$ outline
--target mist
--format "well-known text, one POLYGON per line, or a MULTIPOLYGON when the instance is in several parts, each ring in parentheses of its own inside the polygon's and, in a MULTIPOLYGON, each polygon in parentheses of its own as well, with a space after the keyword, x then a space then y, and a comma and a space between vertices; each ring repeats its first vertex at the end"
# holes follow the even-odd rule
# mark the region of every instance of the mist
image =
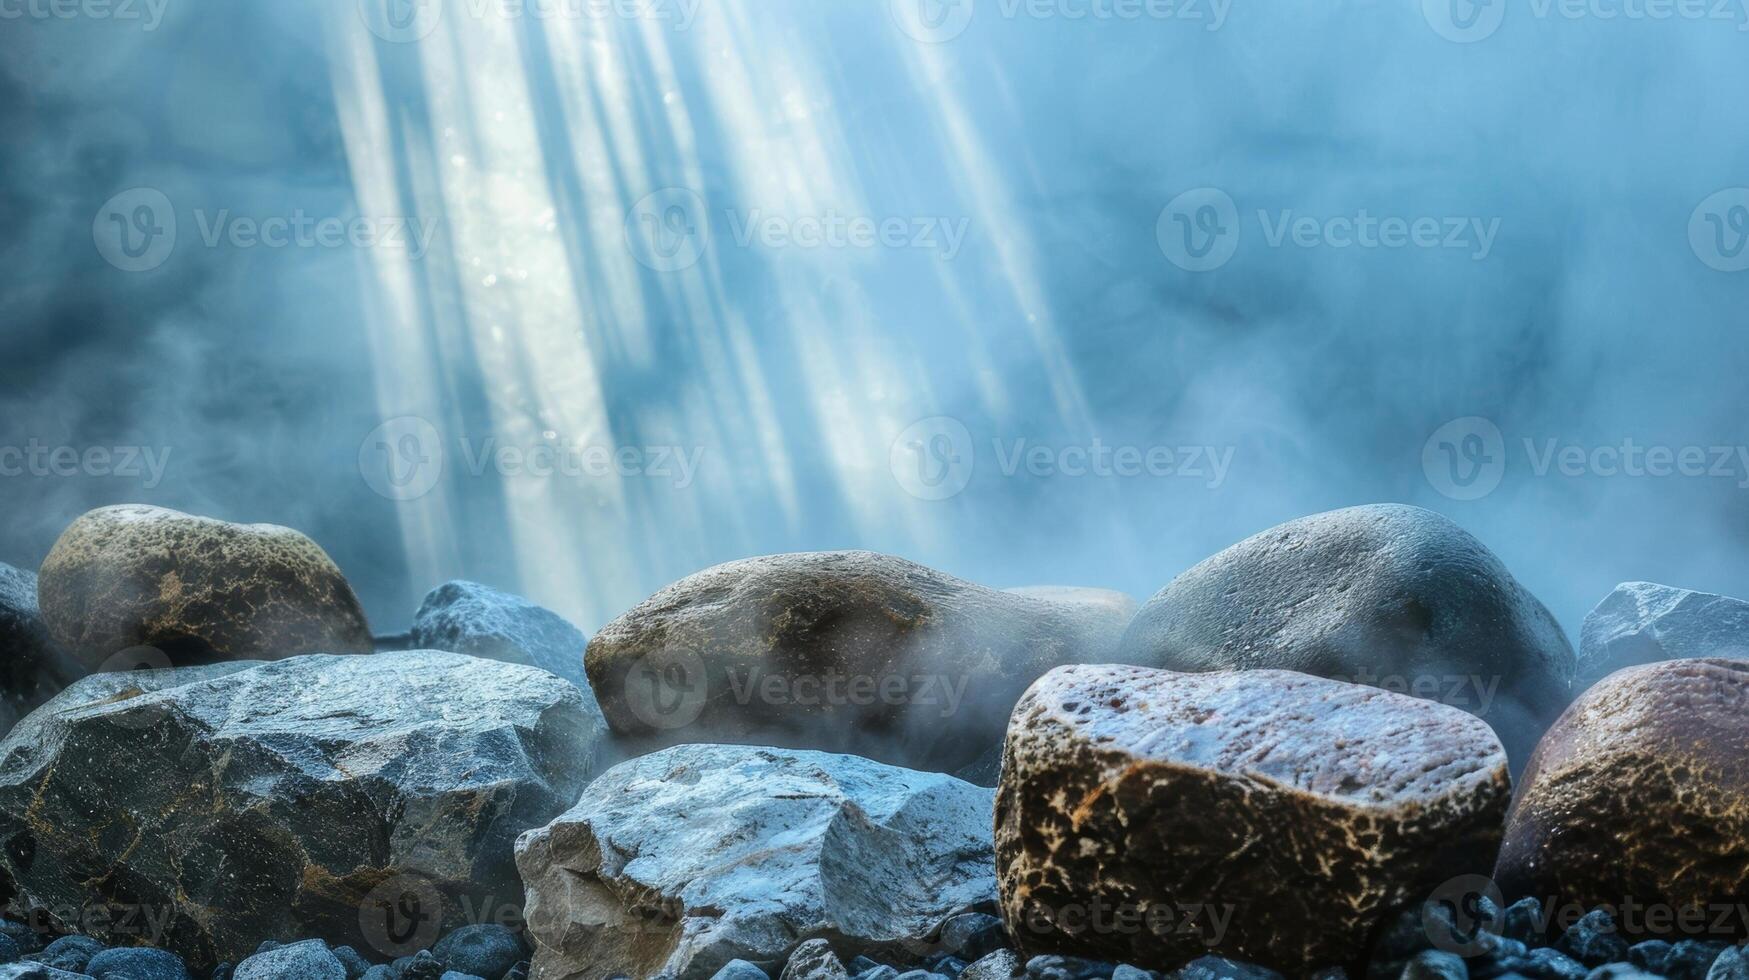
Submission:
POLYGON ((34 569, 68 521, 93 506, 133 501, 306 531, 345 569, 379 632, 403 630, 425 591, 458 576, 528 595, 592 631, 665 584, 722 560, 786 551, 862 548, 897 554, 996 588, 1052 584, 1113 587, 1143 599, 1205 556, 1279 521, 1343 506, 1395 500, 1441 511, 1486 542, 1574 636, 1587 610, 1624 579, 1749 596, 1749 387, 1748 190, 1749 9, 1727 6, 1344 0, 1297 10, 1280 4, 970 0, 563 3, 141 3, 13 4, 0 19, 0 333, 1 561, 34 569))

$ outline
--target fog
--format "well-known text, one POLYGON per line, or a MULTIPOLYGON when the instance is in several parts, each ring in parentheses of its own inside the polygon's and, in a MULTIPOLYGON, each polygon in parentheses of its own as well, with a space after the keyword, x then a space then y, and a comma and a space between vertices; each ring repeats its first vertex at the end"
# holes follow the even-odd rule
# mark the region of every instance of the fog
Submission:
POLYGON ((1313 5, 1166 0, 649 0, 642 5, 471 0, 257 4, 17 0, 0 4, 0 442, 0 561, 35 568, 67 522, 91 506, 131 501, 305 530, 346 570, 380 633, 403 629, 425 590, 460 576, 530 595, 592 630, 671 580, 722 560, 782 551, 864 548, 898 554, 995 587, 1062 584, 1118 588, 1143 599, 1200 558, 1284 519, 1352 504, 1395 500, 1440 510, 1489 544, 1570 631, 1616 582, 1638 579, 1748 596, 1749 234, 1749 6, 1550 0, 1345 0, 1313 5))

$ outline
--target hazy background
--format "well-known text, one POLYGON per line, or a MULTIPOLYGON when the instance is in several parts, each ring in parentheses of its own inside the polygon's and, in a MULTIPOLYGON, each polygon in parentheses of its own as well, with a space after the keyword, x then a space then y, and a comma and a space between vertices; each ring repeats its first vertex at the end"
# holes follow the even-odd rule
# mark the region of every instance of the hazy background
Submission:
POLYGON ((1611 0, 1584 7, 1407 0, 1169 5, 981 0, 676 0, 630 12, 583 0, 519 7, 483 0, 281 3, 11 0, 0 17, 0 447, 143 447, 166 461, 161 480, 92 468, 0 475, 0 561, 34 568, 67 522, 93 505, 137 501, 307 531, 346 569, 380 632, 402 629, 426 589, 460 575, 531 595, 593 629, 660 586, 708 564, 757 553, 859 547, 897 553, 990 585, 1095 584, 1146 596, 1204 556, 1283 519, 1356 503, 1399 500, 1438 509, 1484 539, 1571 630, 1613 584, 1630 578, 1749 596, 1749 425, 1749 256, 1749 193, 1714 195, 1749 184, 1749 19, 1740 5, 1633 18, 1611 0), (1231 458, 1223 478, 1003 472, 1012 446, 1082 447, 1212 447, 1231 458), (1365 214, 1494 227, 1490 247, 1339 248, 1269 241, 1284 213, 1323 219, 1365 214), (1724 447, 1727 474, 1669 477, 1535 471, 1549 439, 1561 446, 1724 447), (1181 268, 1173 200, 1232 200, 1239 233, 1229 262, 1206 272, 1181 268), (427 250, 344 239, 251 245, 250 224, 301 215, 391 234, 411 218, 434 230, 427 250), (637 450, 624 473, 537 476, 474 454, 546 444, 637 450), (1499 487, 1475 500, 1438 475, 1475 423, 1423 450, 1443 424, 1467 416, 1491 420, 1499 487), (812 243, 808 216, 891 222, 889 245, 812 243), (174 248, 129 260, 119 230, 164 229, 152 190, 175 216, 174 248), (643 447, 675 447, 698 464, 689 483, 643 447), (918 472, 959 457, 936 501, 918 472), (743 224, 768 217, 778 230, 746 238, 743 224))

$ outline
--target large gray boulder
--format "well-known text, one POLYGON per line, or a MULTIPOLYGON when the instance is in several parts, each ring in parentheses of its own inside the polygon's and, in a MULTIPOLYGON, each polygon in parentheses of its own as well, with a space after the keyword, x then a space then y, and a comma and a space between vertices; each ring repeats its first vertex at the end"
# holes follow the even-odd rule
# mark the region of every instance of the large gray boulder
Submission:
POLYGON ((1539 736, 1569 701, 1576 658, 1566 637, 1550 612, 1515 580, 1487 547, 1449 520, 1425 509, 1398 505, 1370 505, 1315 515, 1286 523, 1242 541, 1186 571, 1145 604, 1125 635, 1122 661, 1187 672, 1229 669, 1287 669, 1379 687, 1459 707, 1487 720, 1503 740, 1516 767, 1522 766, 1539 736))
POLYGON ((994 911, 995 887, 990 824, 992 792, 944 775, 899 769, 857 757, 748 746, 684 745, 622 763, 595 780, 572 810, 517 842, 517 860, 528 889, 527 922, 535 948, 534 980, 595 980, 610 975, 705 980, 737 958, 777 976, 797 946, 809 939, 828 939, 840 955, 905 961, 927 951, 945 921, 967 910, 994 911))
POLYGON ((1587 615, 1582 627, 1576 688, 1585 689, 1613 672, 1629 667, 1669 660, 1708 657, 1741 658, 1749 655, 1749 603, 1735 598, 1643 582, 1630 582, 1619 585, 1587 615))
POLYGON ((372 951, 385 958, 422 948, 470 917, 521 904, 512 848, 518 833, 549 821, 573 802, 589 778, 601 730, 575 686, 541 670, 448 653, 421 651, 363 657, 315 655, 276 661, 93 675, 73 685, 21 723, 0 746, 0 869, 5 889, 20 908, 86 927, 108 942, 132 943, 143 927, 198 969, 241 960, 266 939, 313 937, 372 951))
POLYGON ((243 659, 274 659, 309 653, 371 653, 375 647, 361 605, 339 569, 316 543, 293 529, 271 525, 241 525, 141 504, 97 508, 74 521, 63 533, 41 566, 38 588, 42 615, 55 642, 93 671, 109 668, 111 658, 132 648, 153 647, 177 667, 243 659))
POLYGON ((913 768, 955 772, 994 757, 1011 707, 1030 682, 1061 663, 1105 662, 1113 658, 1128 611, 1118 606, 994 591, 903 559, 869 552, 831 552, 756 557, 712 567, 669 586, 603 628, 589 643, 586 664, 590 682, 614 731, 646 749, 690 741, 777 745, 853 753, 913 768))
POLYGON ((584 687, 587 683, 582 666, 587 639, 579 629, 558 614, 521 597, 476 583, 457 580, 446 583, 428 593, 415 617, 410 636, 413 648, 442 650, 539 667, 584 687))
POLYGON ((55 647, 40 616, 37 597, 37 575, 0 563, 0 735, 10 729, 19 720, 87 671, 55 647))
POLYGON ((1455 875, 1488 872, 1499 846, 1510 790, 1504 751, 1486 724, 1462 711, 1419 699, 1288 671, 1238 671, 1190 674, 1110 665, 1059 668, 1036 683, 1017 706, 1008 733, 996 807, 996 852, 1003 913, 1013 936, 1027 954, 1060 953, 1166 971, 1211 952, 1298 975, 1358 961, 1383 922, 1455 875))

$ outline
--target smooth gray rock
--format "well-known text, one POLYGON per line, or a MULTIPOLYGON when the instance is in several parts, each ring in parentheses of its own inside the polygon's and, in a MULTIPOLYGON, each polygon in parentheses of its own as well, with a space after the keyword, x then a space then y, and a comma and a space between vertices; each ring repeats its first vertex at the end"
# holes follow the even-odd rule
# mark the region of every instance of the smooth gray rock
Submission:
POLYGON ((770 976, 762 969, 746 961, 737 959, 731 961, 714 975, 710 980, 771 980, 770 976))
POLYGON ((55 646, 39 612, 37 574, 0 563, 0 735, 87 671, 55 646))
POLYGON ((0 966, 0 980, 91 980, 87 974, 68 972, 37 963, 14 963, 0 966))
POLYGON ((780 976, 780 980, 848 980, 848 972, 825 939, 811 939, 800 944, 791 956, 780 976))
POLYGON ((162 949, 143 947, 128 947, 107 949, 93 957, 85 971, 95 980, 194 980, 182 958, 162 949))
POLYGON ((1499 847, 1510 792, 1505 753, 1486 723, 1454 708, 1373 688, 1284 671, 1234 671, 1192 674, 1109 665, 1058 668, 1035 684, 1018 705, 1010 725, 996 807, 996 851, 1004 918, 1021 950, 1119 963, 1174 964, 1211 952, 1300 976, 1321 966, 1358 961, 1391 912, 1423 900, 1431 888, 1458 875, 1487 870, 1499 847), (1203 913, 1182 915, 1186 902, 1203 913))
POLYGON ((972 963, 958 980, 1010 980, 1023 972, 1025 964, 1020 955, 1012 949, 1004 949, 989 954, 972 963))
POLYGON ((1229 669, 1285 669, 1384 688, 1459 707, 1489 721, 1507 747, 1515 771, 1523 765, 1538 738, 1569 701, 1576 660, 1568 640, 1549 611, 1511 576, 1494 554, 1455 523, 1431 511, 1400 505, 1371 505, 1305 517, 1262 532, 1213 556, 1181 575, 1144 605, 1125 635, 1120 661, 1189 672, 1229 669))
POLYGON ((418 949, 467 920, 464 912, 521 902, 511 845, 520 832, 548 821, 573 801, 589 777, 602 731, 575 686, 541 670, 449 653, 425 651, 367 656, 310 656, 278 661, 98 675, 80 681, 20 724, 0 746, 0 868, 25 909, 103 911, 115 922, 96 937, 127 939, 140 925, 132 915, 143 907, 162 917, 158 942, 204 971, 221 961, 237 962, 273 936, 308 936, 395 956, 398 932, 418 949))
POLYGON ((774 974, 805 939, 828 938, 845 957, 865 954, 883 962, 912 961, 928 949, 945 921, 962 912, 994 910, 995 890, 990 823, 991 792, 945 775, 904 770, 856 757, 748 746, 685 745, 622 763, 592 782, 574 808, 517 843, 517 860, 528 889, 527 918, 537 977, 603 976, 613 971, 694 980, 709 978, 733 959, 744 959, 774 974))
POLYGON ((501 977, 518 963, 527 959, 530 951, 520 935, 506 926, 492 923, 466 925, 445 935, 432 949, 433 955, 447 967, 458 972, 493 978, 501 977))
POLYGON ((457 580, 434 589, 425 598, 413 621, 410 640, 414 648, 448 651, 539 667, 586 688, 583 661, 587 640, 584 634, 561 616, 526 599, 476 583, 457 580))
POLYGON ((1583 690, 1609 674, 1628 667, 1674 659, 1705 657, 1749 658, 1749 601, 1644 582, 1628 582, 1619 585, 1587 615, 1582 627, 1576 690, 1583 690))
POLYGON ((347 973, 343 963, 319 940, 308 940, 255 954, 242 961, 233 974, 233 980, 345 980, 347 973))
POLYGON ((585 665, 593 688, 614 731, 641 749, 692 742, 774 745, 853 753, 897 765, 942 772, 989 772, 1010 709, 1030 682, 1061 663, 1110 662, 1128 613, 1093 603, 1040 598, 993 590, 897 557, 861 551, 774 555, 721 564, 677 581, 608 624, 590 641, 585 665))

